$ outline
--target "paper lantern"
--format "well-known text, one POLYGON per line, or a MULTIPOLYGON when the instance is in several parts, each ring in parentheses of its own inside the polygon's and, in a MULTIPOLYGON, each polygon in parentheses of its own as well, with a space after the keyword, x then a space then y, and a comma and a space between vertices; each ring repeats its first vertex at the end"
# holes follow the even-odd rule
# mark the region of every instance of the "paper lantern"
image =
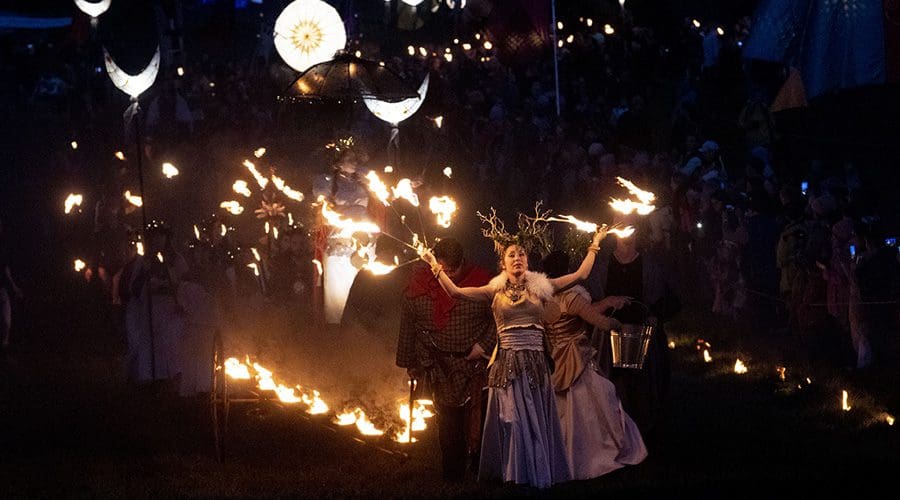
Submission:
POLYGON ((158 46, 150 62, 141 72, 136 75, 130 75, 117 66, 106 49, 104 47, 104 60, 107 72, 115 86, 135 99, 143 92, 153 85, 158 73, 160 62, 160 50, 158 46))
POLYGON ((296 0, 288 5, 277 18, 274 27, 274 44, 279 54, 286 63, 294 69, 301 72, 316 64, 332 59, 337 51, 344 49, 346 44, 346 34, 343 22, 337 11, 331 5, 319 0, 296 0))

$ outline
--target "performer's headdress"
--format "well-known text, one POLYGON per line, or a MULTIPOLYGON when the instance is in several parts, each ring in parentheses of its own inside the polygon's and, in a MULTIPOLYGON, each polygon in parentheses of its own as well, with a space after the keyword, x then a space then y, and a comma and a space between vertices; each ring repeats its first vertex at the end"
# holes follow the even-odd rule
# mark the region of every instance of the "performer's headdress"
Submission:
POLYGON ((549 253, 552 246, 552 236, 549 230, 549 225, 547 221, 551 211, 541 211, 542 202, 537 202, 535 206, 535 213, 533 217, 519 212, 517 224, 519 230, 515 233, 506 232, 504 222, 497 217, 496 209, 492 207, 490 214, 486 216, 479 211, 477 214, 483 223, 490 225, 482 229, 482 234, 494 242, 495 252, 501 256, 504 249, 511 245, 521 246, 527 253, 538 252, 543 256, 549 253))

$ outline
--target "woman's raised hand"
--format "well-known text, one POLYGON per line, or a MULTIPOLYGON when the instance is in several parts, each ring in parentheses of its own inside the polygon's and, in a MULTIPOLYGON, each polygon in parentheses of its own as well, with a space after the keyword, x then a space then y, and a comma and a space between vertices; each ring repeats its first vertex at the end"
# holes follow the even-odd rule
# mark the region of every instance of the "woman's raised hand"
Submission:
POLYGON ((599 249, 600 242, 607 236, 610 227, 603 223, 594 234, 591 245, 591 249, 599 249))
POLYGON ((436 264, 436 260, 434 256, 431 252, 431 251, 426 249, 420 254, 420 258, 425 262, 430 265, 433 266, 436 264))

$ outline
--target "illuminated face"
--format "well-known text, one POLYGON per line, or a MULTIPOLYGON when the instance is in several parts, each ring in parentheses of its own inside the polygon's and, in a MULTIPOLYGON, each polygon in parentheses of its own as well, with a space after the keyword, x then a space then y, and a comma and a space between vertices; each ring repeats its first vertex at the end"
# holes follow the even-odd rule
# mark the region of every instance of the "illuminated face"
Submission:
POLYGON ((503 251, 502 266, 503 270, 514 276, 519 276, 528 270, 528 257, 526 251, 521 246, 515 245, 510 245, 503 251))

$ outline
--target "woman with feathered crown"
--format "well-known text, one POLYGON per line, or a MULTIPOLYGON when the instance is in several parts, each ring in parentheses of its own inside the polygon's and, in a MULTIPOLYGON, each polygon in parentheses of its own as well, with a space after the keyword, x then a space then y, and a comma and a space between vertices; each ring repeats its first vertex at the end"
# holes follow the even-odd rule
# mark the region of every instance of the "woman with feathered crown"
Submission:
POLYGON ((552 386, 544 333, 545 314, 552 311, 553 293, 588 277, 601 241, 608 234, 605 226, 595 233, 587 254, 576 272, 551 279, 540 273, 528 271, 528 255, 534 249, 549 250, 549 236, 546 223, 548 212, 542 213, 538 205, 535 217, 519 215, 519 231, 515 234, 508 233, 492 208, 490 217, 477 214, 491 226, 482 233, 493 240, 500 259, 502 272, 486 285, 479 287, 457 287, 446 275, 430 252, 424 252, 422 258, 429 264, 444 290, 453 298, 491 302, 498 335, 498 343, 491 360, 488 378, 489 391, 479 470, 479 479, 495 479, 542 488, 569 480, 570 475, 552 386))

